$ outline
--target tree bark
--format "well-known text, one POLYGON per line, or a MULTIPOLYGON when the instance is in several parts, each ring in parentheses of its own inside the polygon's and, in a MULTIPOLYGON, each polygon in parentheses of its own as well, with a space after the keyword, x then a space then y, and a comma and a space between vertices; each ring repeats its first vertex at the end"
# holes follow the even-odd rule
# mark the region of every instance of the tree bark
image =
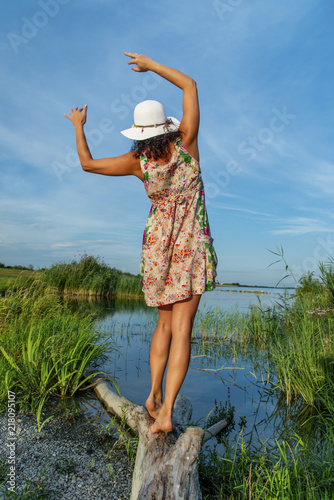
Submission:
POLYGON ((97 396, 103 403, 107 411, 121 418, 125 418, 128 426, 139 436, 139 440, 132 484, 131 500, 202 500, 199 482, 198 467, 198 459, 202 444, 208 440, 224 428, 228 424, 224 420, 205 430, 199 427, 186 427, 190 420, 192 412, 192 406, 190 401, 182 395, 178 395, 173 410, 173 430, 170 434, 161 432, 152 434, 149 425, 152 420, 145 408, 135 404, 120 396, 111 389, 109 382, 101 381, 94 384, 94 390, 97 396))

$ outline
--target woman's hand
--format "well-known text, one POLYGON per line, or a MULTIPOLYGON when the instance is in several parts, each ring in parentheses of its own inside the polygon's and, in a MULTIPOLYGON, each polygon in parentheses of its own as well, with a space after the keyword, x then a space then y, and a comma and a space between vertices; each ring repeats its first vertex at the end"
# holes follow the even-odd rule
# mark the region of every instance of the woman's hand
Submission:
POLYGON ((128 62, 129 65, 134 64, 138 67, 132 67, 131 69, 138 72, 145 72, 149 70, 152 70, 153 64, 154 63, 151 59, 146 56, 141 54, 125 52, 124 54, 132 59, 128 62))
POLYGON ((70 115, 64 114, 64 116, 68 118, 73 124, 75 128, 78 124, 83 126, 86 122, 87 112, 87 105, 86 105, 82 108, 78 108, 76 107, 70 111, 70 115))

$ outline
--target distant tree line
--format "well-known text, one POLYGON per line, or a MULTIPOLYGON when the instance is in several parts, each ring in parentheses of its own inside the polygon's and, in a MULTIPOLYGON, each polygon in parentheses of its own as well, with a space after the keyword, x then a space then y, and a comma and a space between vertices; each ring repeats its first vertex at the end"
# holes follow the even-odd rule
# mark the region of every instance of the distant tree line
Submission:
POLYGON ((11 265, 6 266, 4 263, 0 262, 0 268, 16 269, 25 270, 33 270, 34 268, 34 266, 32 265, 27 266, 17 265, 9 266, 11 265))

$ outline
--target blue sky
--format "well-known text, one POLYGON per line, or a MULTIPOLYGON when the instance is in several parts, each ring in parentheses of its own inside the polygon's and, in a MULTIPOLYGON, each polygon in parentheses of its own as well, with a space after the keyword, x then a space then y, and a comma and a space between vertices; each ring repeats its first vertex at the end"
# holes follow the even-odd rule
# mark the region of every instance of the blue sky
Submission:
POLYGON ((268 251, 282 246, 286 259, 297 279, 306 272, 316 270, 318 261, 334 254, 333 198, 334 190, 333 115, 333 28, 334 4, 328 0, 268 0, 184 1, 48 0, 7 2, 1 17, 0 141, 1 197, 0 263, 33 265, 37 268, 80 257, 84 252, 100 257, 108 264, 124 271, 138 273, 142 234, 150 204, 139 179, 128 177, 114 178, 84 173, 77 161, 73 125, 62 115, 75 106, 89 105, 86 129, 93 157, 115 156, 129 151, 132 143, 118 132, 133 123, 133 107, 143 99, 157 99, 164 103, 167 114, 181 118, 181 93, 179 89, 149 73, 138 74, 130 70, 124 51, 143 53, 162 63, 182 70, 197 80, 201 109, 201 123, 199 139, 202 172, 206 188, 209 219, 219 260, 218 281, 273 285, 284 276, 284 265, 267 266, 277 259, 268 251))

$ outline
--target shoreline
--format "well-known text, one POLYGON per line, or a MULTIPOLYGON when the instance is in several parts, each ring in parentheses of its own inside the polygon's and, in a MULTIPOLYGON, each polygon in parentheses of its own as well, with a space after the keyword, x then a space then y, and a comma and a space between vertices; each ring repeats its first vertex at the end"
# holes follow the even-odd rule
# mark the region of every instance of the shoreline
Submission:
MULTIPOLYGON (((279 295, 282 293, 278 290, 283 290, 283 289, 276 287, 262 286, 264 287, 249 286, 245 285, 245 286, 241 285, 235 286, 237 285, 216 285, 216 290, 223 291, 221 292, 242 293, 250 293, 258 295, 271 294, 279 295), (255 290, 246 290, 243 288, 255 288, 255 290), (263 287, 265 289, 270 287, 271 291, 262 290, 263 287), (278 291, 272 291, 272 289, 274 289, 278 291)), ((286 290, 294 290, 294 288, 292 288, 286 287, 286 290)))
MULTIPOLYGON (((84 499, 97 500, 129 500, 131 492, 132 472, 125 452, 113 447, 117 440, 105 431, 94 418, 82 412, 72 418, 56 415, 46 423, 38 434, 36 415, 17 414, 15 425, 16 429, 15 438, 8 438, 8 418, 5 411, 0 416, 0 431, 2 478, 1 483, 8 477, 7 481, 0 486, 0 498, 7 498, 10 477, 14 479, 15 486, 14 490, 17 495, 26 495, 29 491, 41 494, 50 500, 80 500, 84 499), (9 443, 15 442, 15 448, 14 472, 9 470, 4 473, 4 468, 9 460, 9 443)), ((48 416, 43 415, 43 422, 48 416)))
POLYGON ((236 283, 230 283, 232 284, 224 283, 216 283, 216 287, 219 288, 227 288, 225 287, 233 288, 253 288, 260 289, 264 288, 268 289, 268 288, 272 289, 283 290, 287 289, 288 290, 295 290, 296 287, 290 286, 283 287, 266 285, 243 285, 236 283))

